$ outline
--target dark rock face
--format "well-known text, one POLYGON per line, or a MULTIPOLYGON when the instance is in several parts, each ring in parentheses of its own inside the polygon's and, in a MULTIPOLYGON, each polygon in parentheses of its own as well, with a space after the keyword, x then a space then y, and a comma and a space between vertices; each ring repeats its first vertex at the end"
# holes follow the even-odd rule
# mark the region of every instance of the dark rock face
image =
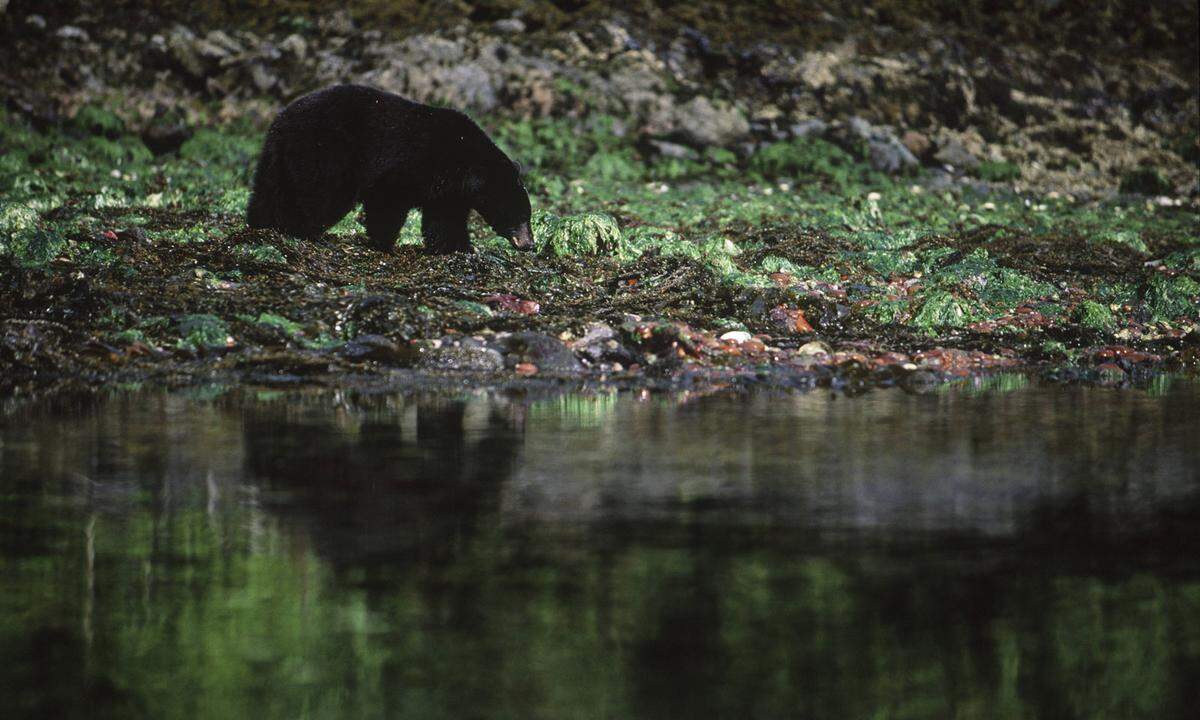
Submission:
MULTIPOLYGON (((875 40, 857 41, 852 28, 864 20, 851 13, 826 12, 799 22, 796 33, 772 26, 764 9, 739 3, 745 11, 730 27, 670 25, 678 9, 662 6, 572 25, 573 7, 562 9, 553 23, 535 13, 516 18, 486 14, 450 30, 395 36, 356 27, 346 11, 321 15, 309 29, 258 33, 232 27, 198 29, 159 19, 130 27, 93 10, 76 18, 67 4, 10 24, 11 43, 0 52, 15 108, 59 103, 68 116, 80 104, 112 97, 112 88, 125 89, 126 119, 155 153, 170 152, 185 139, 145 110, 157 104, 197 114, 215 99, 225 103, 227 112, 260 115, 306 91, 337 82, 366 83, 424 103, 521 117, 610 115, 622 118, 630 131, 654 142, 646 150, 668 157, 687 157, 687 150, 717 146, 738 150, 789 136, 828 136, 828 127, 843 127, 878 170, 902 174, 918 160, 970 172, 982 161, 1004 161, 1027 167, 1021 183, 1032 187, 1115 192, 1123 174, 1146 163, 1158 165, 1174 192, 1198 187, 1195 143, 1179 142, 1180 134, 1193 133, 1200 102, 1186 68, 1165 58, 1178 52, 1148 45, 1155 32, 1183 38, 1178 48, 1194 48, 1196 34, 1140 24, 1138 38, 1112 35, 1113 47, 1137 45, 1135 52, 1085 53, 1076 47, 1097 41, 1053 27, 1025 28, 1035 36, 1070 35, 1070 44, 1036 44, 998 35, 963 36, 963 29, 904 17, 872 20, 875 40), (944 131, 975 132, 979 142, 947 140, 944 131), (827 38, 819 43, 797 42, 807 31, 827 38), (638 21, 647 12, 660 15, 666 24, 638 21), (753 23, 763 23, 753 41, 744 36, 753 23)), ((1121 24, 1137 13, 1107 19, 1065 8, 1055 11, 1079 28, 1121 24)), ((1014 16, 1045 14, 1044 8, 986 11, 987 24, 1011 31, 1014 16)), ((1175 10, 1180 28, 1195 20, 1196 7, 1182 2, 1175 10)))

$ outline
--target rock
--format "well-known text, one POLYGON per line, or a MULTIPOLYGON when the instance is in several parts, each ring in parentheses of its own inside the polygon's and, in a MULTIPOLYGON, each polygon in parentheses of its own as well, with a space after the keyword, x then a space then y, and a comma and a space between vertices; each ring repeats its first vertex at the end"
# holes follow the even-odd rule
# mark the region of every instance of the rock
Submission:
POLYGON ((517 18, 508 18, 495 21, 492 26, 497 33, 513 35, 518 35, 523 34, 526 30, 526 26, 524 22, 517 18))
POLYGON ((743 343, 751 340, 753 336, 748 331, 735 330, 733 331, 729 331, 721 335, 719 339, 726 342, 743 343))
POLYGON ((833 70, 841 60, 839 53, 833 52, 814 51, 806 53, 800 62, 797 69, 801 80, 810 88, 819 89, 833 84, 837 81, 833 70))
POLYGON ((1124 383, 1128 378, 1125 370, 1118 365, 1110 362, 1111 363, 1104 363, 1096 367, 1095 371, 1096 375, 1096 379, 1099 384, 1111 386, 1124 383))
POLYGON ((347 9, 342 8, 330 13, 320 15, 317 21, 317 27, 323 33, 329 35, 348 36, 354 33, 356 29, 355 24, 351 15, 347 9))
POLYGON ((492 348, 465 346, 445 346, 428 350, 422 354, 418 364, 422 369, 442 371, 481 372, 497 372, 503 369, 505 365, 504 359, 500 353, 492 348))
POLYGON ((795 138, 812 137, 820 137, 824 135, 828 129, 829 124, 819 119, 813 118, 800 121, 791 125, 789 129, 791 136, 795 138))
POLYGON ((842 140, 848 147, 856 141, 866 142, 868 152, 868 161, 875 169, 891 174, 896 174, 918 166, 919 162, 913 154, 895 135, 890 128, 883 126, 874 126, 858 116, 851 118, 846 125, 842 140))
POLYGON ((650 139, 646 143, 647 147, 654 153, 663 157, 675 159, 690 160, 699 160, 700 154, 694 149, 684 145, 661 140, 650 139))
POLYGON ((338 353, 349 360, 371 360, 383 362, 398 363, 407 359, 412 353, 404 351, 395 343, 385 336, 370 334, 364 334, 356 337, 338 349, 338 353))
POLYGON ((243 54, 245 50, 239 43, 222 30, 213 30, 206 35, 200 46, 203 52, 209 56, 221 59, 235 55, 243 54))
POLYGON ((580 347, 617 338, 617 331, 606 323, 591 323, 585 329, 584 335, 578 339, 573 343, 573 347, 580 347))
POLYGON ((826 343, 819 341, 811 341, 799 347, 796 353, 803 357, 808 357, 820 355, 832 356, 833 352, 831 348, 826 343))
POLYGON ((901 137, 901 142, 912 154, 918 158, 925 158, 933 148, 932 142, 923 134, 914 130, 907 130, 901 137))
POLYGON ((574 341, 571 346, 576 353, 594 364, 602 362, 608 362, 626 364, 633 362, 634 356, 620 341, 615 329, 605 323, 593 323, 586 328, 584 336, 574 341))
POLYGON ((497 339, 504 356, 504 366, 513 368, 522 363, 528 363, 536 366, 542 374, 577 374, 582 370, 582 366, 571 350, 566 347, 556 338, 541 333, 531 332, 518 332, 497 339))
POLYGON ((654 56, 641 52, 620 54, 612 60, 607 82, 595 88, 595 96, 599 98, 611 98, 615 108, 637 122, 646 134, 662 136, 675 133, 677 116, 674 99, 669 90, 665 70, 654 56))
POLYGON ((934 155, 934 160, 943 165, 958 169, 972 169, 978 165, 978 159, 971 155, 962 144, 956 141, 951 142, 939 148, 934 155))
POLYGON ((939 163, 958 169, 970 170, 976 168, 980 162, 980 158, 985 151, 985 144, 977 132, 971 131, 960 133, 943 128, 938 132, 937 139, 938 148, 932 157, 939 163))
POLYGON ((118 240, 125 242, 146 243, 150 242, 149 236, 143 228, 139 227, 133 227, 120 230, 115 233, 118 240))
POLYGON ((81 28, 71 25, 64 25, 54 33, 56 37, 62 40, 70 42, 87 43, 90 39, 89 33, 81 28))
POLYGON ((590 27, 585 33, 586 42, 591 51, 602 56, 610 56, 629 49, 638 49, 639 45, 625 28, 609 20, 605 20, 590 27))
POLYGON ((271 89, 279 82, 277 76, 272 73, 263 63, 253 63, 249 68, 251 79, 255 86, 260 92, 264 93, 271 89))
POLYGON ((208 64, 197 47, 198 39, 191 30, 183 26, 175 26, 165 39, 165 48, 169 56, 179 64, 185 72, 195 78, 204 78, 208 71, 208 64))
POLYGON ((540 305, 537 301, 522 299, 512 294, 494 294, 483 298, 482 302, 495 309, 516 314, 529 315, 537 314, 540 310, 540 305))
POLYGON ((790 334, 805 334, 812 333, 813 329, 807 320, 802 310, 783 305, 779 305, 771 310, 768 315, 771 322, 778 330, 790 334))
POLYGON ((47 21, 42 15, 36 14, 30 14, 25 19, 25 23, 27 26, 36 30, 45 30, 47 26, 47 21))
POLYGON ((308 49, 307 44, 303 37, 297 34, 291 34, 282 41, 279 46, 279 50, 285 54, 291 56, 298 61, 302 61, 306 58, 308 49))
POLYGON ((466 42, 432 35, 414 35, 402 41, 378 46, 373 51, 384 56, 382 62, 354 80, 397 93, 419 102, 440 104, 486 112, 499 106, 499 86, 509 80, 516 66, 499 60, 495 45, 477 48, 478 57, 468 57, 466 42))
POLYGON ((181 118, 174 121, 168 118, 155 118, 145 128, 140 135, 141 139, 148 149, 157 156, 166 153, 176 151, 194 134, 194 130, 181 118))
POLYGON ((780 54, 765 61, 759 73, 767 83, 773 85, 788 86, 803 85, 809 90, 819 90, 833 85, 838 81, 834 70, 843 58, 838 52, 820 51, 805 52, 800 58, 785 54, 780 54))
POLYGON ((689 143, 700 146, 724 146, 742 138, 750 132, 750 125, 740 110, 722 101, 715 102, 703 96, 698 96, 676 110, 675 121, 678 133, 689 143))

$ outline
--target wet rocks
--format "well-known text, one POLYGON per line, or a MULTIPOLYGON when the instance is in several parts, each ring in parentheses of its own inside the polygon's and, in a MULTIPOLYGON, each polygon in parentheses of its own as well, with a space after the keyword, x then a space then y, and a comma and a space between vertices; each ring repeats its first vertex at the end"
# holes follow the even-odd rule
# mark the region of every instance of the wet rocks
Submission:
POLYGON ((771 310, 768 315, 770 321, 775 328, 785 334, 808 334, 813 332, 813 328, 807 320, 804 313, 801 309, 780 305, 771 310))
POLYGON ((571 347, 580 358, 593 365, 604 363, 618 363, 625 367, 634 362, 634 356, 622 343, 619 335, 615 329, 604 323, 593 323, 588 325, 583 336, 572 342, 571 347))
POLYGON ((797 354, 804 357, 832 356, 833 352, 829 345, 821 341, 810 341, 801 346, 797 350, 797 354))
POLYGON ((572 351, 556 338, 542 333, 532 332, 518 332, 498 337, 496 344, 504 356, 504 367, 513 368, 522 363, 527 363, 537 367, 540 374, 563 375, 574 375, 582 371, 583 367, 572 351))
POLYGON ((540 310, 540 305, 537 301, 522 299, 512 294, 495 294, 483 298, 483 302, 492 308, 500 311, 524 315, 536 315, 540 310))
POLYGON ((480 345, 472 345, 458 344, 428 349, 421 354, 418 367, 426 370, 483 373, 494 373, 503 370, 505 366, 505 359, 497 350, 480 345))
POLYGON ((412 352, 398 345, 390 339, 382 335, 367 334, 358 336, 342 345, 338 350, 338 354, 347 359, 355 361, 369 360, 394 365, 407 365, 411 360, 412 352))

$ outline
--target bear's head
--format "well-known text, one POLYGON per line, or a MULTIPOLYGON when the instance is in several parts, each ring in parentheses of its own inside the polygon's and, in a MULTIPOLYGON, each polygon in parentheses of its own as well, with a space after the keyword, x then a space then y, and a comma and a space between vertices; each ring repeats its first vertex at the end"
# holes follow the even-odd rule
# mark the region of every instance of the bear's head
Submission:
POLYGON ((467 189, 472 205, 498 234, 508 239, 516 249, 533 250, 534 240, 530 228, 531 208, 528 194, 521 179, 520 165, 507 161, 495 165, 472 168, 469 173, 467 189))

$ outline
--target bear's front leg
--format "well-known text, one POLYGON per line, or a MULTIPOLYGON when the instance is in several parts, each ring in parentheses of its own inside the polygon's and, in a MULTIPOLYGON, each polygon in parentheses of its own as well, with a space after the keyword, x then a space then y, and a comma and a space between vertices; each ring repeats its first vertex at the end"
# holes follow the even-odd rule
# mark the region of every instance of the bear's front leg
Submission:
POLYGON ((406 221, 410 207, 398 205, 393 201, 368 199, 364 202, 365 226, 371 246, 381 251, 390 253, 393 249, 395 241, 406 221))
POLYGON ((422 233, 427 250, 436 254, 441 254, 470 250, 470 243, 467 228, 468 207, 464 205, 433 205, 422 208, 422 233))

